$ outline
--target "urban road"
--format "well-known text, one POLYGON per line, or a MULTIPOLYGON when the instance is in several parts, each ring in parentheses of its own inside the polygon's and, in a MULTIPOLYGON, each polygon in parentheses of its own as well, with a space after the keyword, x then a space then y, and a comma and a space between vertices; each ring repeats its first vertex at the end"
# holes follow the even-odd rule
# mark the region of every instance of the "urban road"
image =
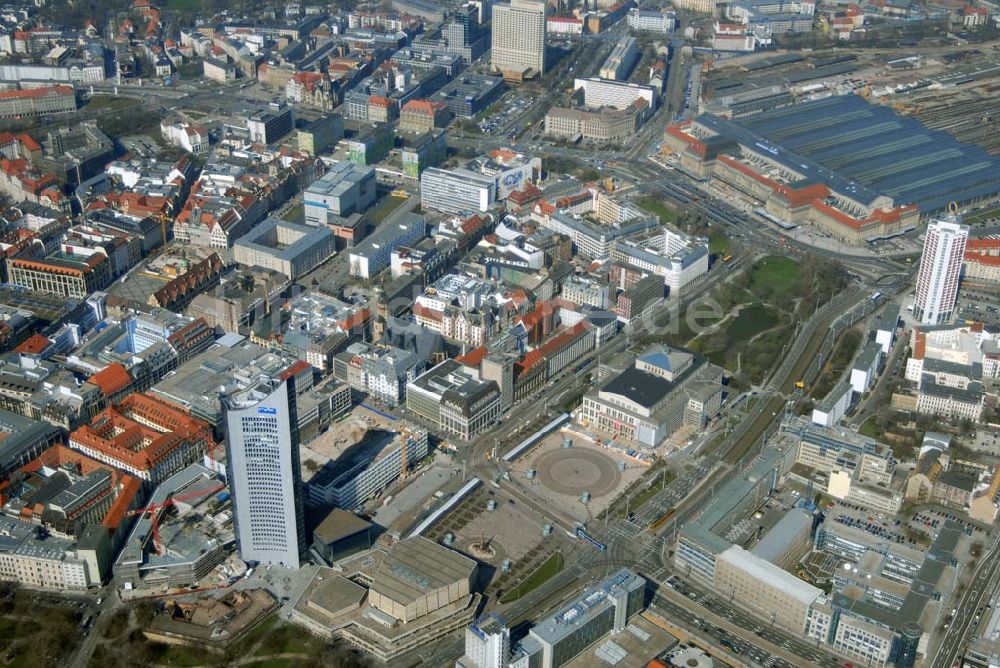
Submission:
POLYGON ((996 592, 1000 567, 1000 536, 996 536, 992 541, 989 547, 979 559, 975 570, 960 601, 955 604, 956 613, 945 633, 941 638, 933 659, 929 664, 931 668, 952 668, 984 613, 988 610, 986 606, 992 595, 996 592))

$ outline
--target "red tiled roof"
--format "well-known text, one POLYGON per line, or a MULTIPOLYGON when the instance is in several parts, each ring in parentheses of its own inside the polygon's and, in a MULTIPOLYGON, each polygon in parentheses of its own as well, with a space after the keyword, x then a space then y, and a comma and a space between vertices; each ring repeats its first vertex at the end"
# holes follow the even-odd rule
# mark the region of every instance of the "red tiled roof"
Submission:
POLYGON ((456 361, 468 367, 478 367, 486 356, 488 351, 485 346, 481 346, 464 355, 461 355, 455 358, 456 361))
POLYGON ((580 322, 575 325, 565 330, 553 337, 539 348, 544 355, 548 356, 556 353, 573 342, 591 326, 584 322, 580 322))
POLYGON ((31 89, 0 92, 0 99, 16 99, 39 98, 47 96, 51 94, 62 95, 75 95, 74 89, 70 86, 60 85, 55 85, 31 89))
POLYGON ((412 309, 413 314, 416 316, 422 317, 439 322, 443 320, 443 312, 431 308, 418 303, 414 303, 412 309))
POLYGON ((414 99, 405 103, 402 108, 403 112, 419 113, 433 116, 437 111, 443 110, 446 106, 443 102, 427 100, 428 99, 414 99))
POLYGON ((302 373, 313 367, 310 364, 302 360, 298 360, 284 370, 279 375, 279 379, 284 381, 291 377, 297 376, 302 373))
POLYGON ((690 120, 683 123, 671 126, 666 129, 667 134, 682 140, 693 150, 701 156, 705 156, 707 152, 707 147, 702 141, 684 132, 683 128, 689 126, 690 120))
POLYGON ((976 252, 989 251, 1000 251, 1000 238, 971 238, 967 240, 966 248, 967 252, 970 251, 976 252))
POLYGON ((15 350, 19 353, 30 355, 38 355, 45 351, 52 343, 49 339, 38 333, 35 333, 19 345, 15 350))
POLYGON ((132 382, 132 378, 123 364, 119 363, 113 363, 88 378, 88 382, 98 386, 106 397, 110 397, 127 388, 132 382))

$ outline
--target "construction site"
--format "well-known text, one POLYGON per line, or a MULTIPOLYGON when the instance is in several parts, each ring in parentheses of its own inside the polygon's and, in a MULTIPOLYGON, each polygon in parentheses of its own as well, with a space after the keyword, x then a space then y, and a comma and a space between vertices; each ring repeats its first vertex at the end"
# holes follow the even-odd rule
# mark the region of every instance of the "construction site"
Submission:
POLYGON ((138 518, 116 562, 115 573, 125 592, 154 590, 164 592, 191 586, 218 586, 240 576, 244 568, 242 561, 231 557, 235 543, 230 496, 225 484, 210 470, 199 464, 193 464, 160 483, 147 504, 129 513, 138 518))

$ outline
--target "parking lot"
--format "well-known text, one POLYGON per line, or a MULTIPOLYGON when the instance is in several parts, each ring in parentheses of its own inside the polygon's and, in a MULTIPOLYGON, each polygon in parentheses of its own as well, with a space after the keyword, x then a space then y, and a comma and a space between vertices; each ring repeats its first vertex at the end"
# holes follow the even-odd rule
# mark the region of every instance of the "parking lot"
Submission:
POLYGON ((865 532, 880 539, 905 545, 917 545, 919 541, 909 536, 903 527, 901 521, 894 517, 872 511, 857 505, 840 501, 827 505, 827 521, 833 521, 865 532))
POLYGON ((494 108, 498 111, 479 121, 479 128, 485 135, 503 135, 507 133, 515 121, 535 102, 535 98, 529 94, 524 92, 509 93, 500 99, 494 108))

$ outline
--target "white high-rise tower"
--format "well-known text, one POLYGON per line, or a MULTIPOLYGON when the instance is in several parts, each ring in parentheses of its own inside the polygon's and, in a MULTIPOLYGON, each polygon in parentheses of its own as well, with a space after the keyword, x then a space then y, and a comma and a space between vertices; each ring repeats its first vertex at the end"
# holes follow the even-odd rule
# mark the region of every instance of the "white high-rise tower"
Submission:
POLYGON ((498 4, 493 6, 492 15, 492 65, 494 70, 524 74, 530 69, 541 75, 545 73, 547 3, 543 1, 529 0, 512 0, 510 4, 498 4))
POLYGON ((495 614, 490 614, 466 627, 466 645, 465 654, 456 664, 456 668, 509 668, 511 651, 510 642, 510 631, 502 619, 495 614))
POLYGON ((954 210, 944 219, 930 223, 927 228, 917 279, 914 307, 914 317, 920 323, 933 325, 947 322, 952 318, 956 302, 969 227, 960 224, 957 214, 954 210))
POLYGON ((265 380, 251 388, 229 395, 223 399, 226 408, 227 434, 228 478, 233 500, 235 529, 241 558, 248 561, 298 568, 306 548, 301 488, 298 423, 296 411, 294 376, 282 382, 265 380))

